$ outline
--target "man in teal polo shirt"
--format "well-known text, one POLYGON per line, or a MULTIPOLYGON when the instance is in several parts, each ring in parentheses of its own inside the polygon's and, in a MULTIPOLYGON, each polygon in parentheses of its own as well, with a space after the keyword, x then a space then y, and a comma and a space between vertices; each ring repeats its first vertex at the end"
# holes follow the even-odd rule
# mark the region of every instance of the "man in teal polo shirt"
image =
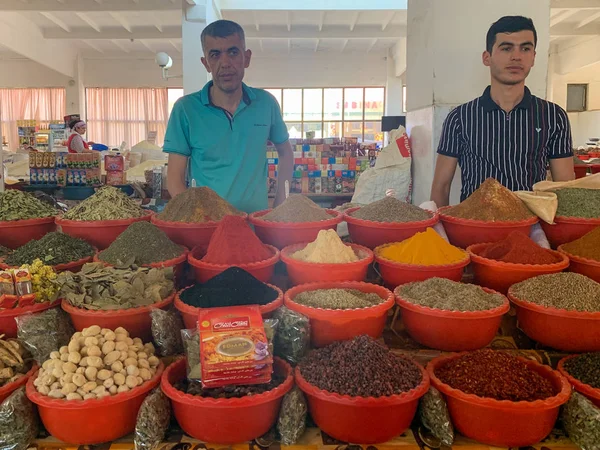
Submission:
POLYGON ((268 208, 268 202, 266 144, 268 140, 275 144, 279 157, 277 187, 275 206, 285 200, 285 181, 291 181, 293 166, 293 154, 286 125, 283 121, 278 103, 272 95, 263 90, 249 87, 242 82, 245 69, 249 67, 252 52, 245 48, 244 30, 237 23, 225 20, 219 20, 208 25, 203 31, 201 37, 204 54, 202 62, 213 78, 201 91, 184 96, 175 103, 169 120, 164 143, 163 151, 169 154, 167 186, 172 197, 184 191, 193 178, 197 186, 208 186, 237 208, 249 213, 268 208))

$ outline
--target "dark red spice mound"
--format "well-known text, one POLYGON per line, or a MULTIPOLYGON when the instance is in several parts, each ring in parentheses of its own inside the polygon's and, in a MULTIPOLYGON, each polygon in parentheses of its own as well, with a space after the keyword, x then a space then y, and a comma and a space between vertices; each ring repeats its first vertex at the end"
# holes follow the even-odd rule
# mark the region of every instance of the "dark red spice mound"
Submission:
POLYGON ((553 264, 559 262, 559 258, 546 249, 541 247, 532 240, 525 234, 519 231, 513 231, 503 240, 488 246, 480 253, 481 257, 509 263, 526 264, 553 264))

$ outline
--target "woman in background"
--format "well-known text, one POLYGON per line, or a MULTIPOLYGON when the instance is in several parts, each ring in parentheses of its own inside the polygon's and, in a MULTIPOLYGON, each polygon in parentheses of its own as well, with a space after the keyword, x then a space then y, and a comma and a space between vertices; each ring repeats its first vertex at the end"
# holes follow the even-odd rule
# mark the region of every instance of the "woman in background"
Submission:
POLYGON ((93 145, 93 142, 86 142, 83 138, 84 133, 85 135, 87 129, 85 121, 74 120, 69 123, 69 127, 72 131, 68 139, 67 143, 68 153, 86 153, 94 151, 90 149, 90 145, 93 145))

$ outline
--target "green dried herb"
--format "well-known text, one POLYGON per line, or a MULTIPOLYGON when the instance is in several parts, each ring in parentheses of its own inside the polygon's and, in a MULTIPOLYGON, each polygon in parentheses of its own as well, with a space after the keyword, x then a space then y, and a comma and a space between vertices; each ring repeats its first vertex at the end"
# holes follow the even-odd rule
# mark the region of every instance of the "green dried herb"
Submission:
POLYGON ((556 215, 560 216, 586 218, 596 218, 600 217, 600 190, 595 189, 565 188, 554 191, 558 198, 558 206, 556 215))
POLYGON ((163 441, 170 422, 171 410, 170 402, 167 396, 161 391, 160 386, 151 392, 144 400, 138 413, 136 424, 134 440, 135 450, 151 450, 157 447, 163 441))
POLYGON ((282 307, 274 312, 274 318, 279 319, 279 324, 274 343, 275 351, 275 355, 284 359, 295 366, 307 353, 310 347, 310 323, 308 318, 285 307, 282 307))
POLYGON ((320 289, 316 290, 302 292, 294 297, 294 302, 314 308, 335 309, 348 309, 367 308, 382 303, 383 299, 378 295, 374 293, 367 293, 354 289, 320 289))
POLYGON ((83 221, 97 221, 114 220, 135 218, 143 216, 146 212, 135 201, 131 199, 119 189, 111 186, 105 186, 100 189, 93 195, 82 202, 64 214, 63 218, 68 220, 83 221))
POLYGON ((454 430, 446 403, 439 391, 431 386, 428 391, 421 400, 419 407, 419 415, 422 423, 430 432, 446 446, 452 446, 455 437, 454 430))
POLYGON ((0 406, 0 449, 13 450, 26 450, 38 435, 39 427, 39 422, 35 407, 25 394, 25 388, 21 387, 11 394, 0 406))
POLYGON ((53 308, 43 312, 32 314, 27 314, 16 317, 17 327, 17 336, 21 340, 25 347, 32 355, 35 361, 41 366, 50 357, 50 353, 54 351, 58 351, 61 347, 67 345, 75 331, 71 322, 69 315, 59 308, 53 308))
POLYGON ((38 240, 33 240, 13 251, 5 260, 6 264, 13 266, 20 266, 24 264, 32 264, 35 259, 40 259, 44 264, 53 266, 60 264, 64 264, 80 260, 84 258, 93 256, 95 252, 93 247, 85 241, 59 232, 53 232, 47 234, 38 240))
POLYGON ((279 415, 277 425, 277 429, 280 435, 281 443, 285 445, 294 445, 302 435, 306 429, 307 405, 305 397, 301 390, 296 385, 294 388, 284 396, 279 415))
POLYGON ((12 253, 12 250, 7 248, 0 245, 0 258, 4 258, 12 253))
POLYGON ((576 356, 567 360, 564 364, 564 369, 572 376, 580 381, 593 387, 593 388, 600 389, 600 352, 594 353, 587 353, 576 356))
POLYGON ((564 407, 561 416, 564 427, 570 439, 584 450, 600 450, 600 408, 598 408, 589 400, 577 392, 573 392, 570 399, 564 407))
POLYGON ((16 190, 8 190, 4 192, 0 192, 0 221, 9 221, 33 219, 39 218, 50 217, 57 215, 58 211, 34 197, 34 196, 28 193, 16 190))

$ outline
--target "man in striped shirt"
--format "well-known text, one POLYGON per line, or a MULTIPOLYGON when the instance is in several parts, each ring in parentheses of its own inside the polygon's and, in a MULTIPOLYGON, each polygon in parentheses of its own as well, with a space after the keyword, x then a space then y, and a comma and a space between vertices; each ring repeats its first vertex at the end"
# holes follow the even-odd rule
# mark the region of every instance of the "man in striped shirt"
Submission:
POLYGON ((483 64, 490 68, 491 82, 481 97, 455 108, 445 120, 439 145, 431 198, 439 206, 448 206, 451 184, 458 164, 461 169, 462 181, 461 202, 474 192, 486 178, 492 177, 511 190, 531 190, 534 184, 546 178, 548 160, 554 182, 574 179, 574 174, 571 131, 567 115, 563 109, 557 105, 534 96, 525 85, 525 80, 534 64, 537 34, 532 20, 521 16, 508 16, 502 18, 492 25, 487 34, 486 50, 483 54, 483 64))

